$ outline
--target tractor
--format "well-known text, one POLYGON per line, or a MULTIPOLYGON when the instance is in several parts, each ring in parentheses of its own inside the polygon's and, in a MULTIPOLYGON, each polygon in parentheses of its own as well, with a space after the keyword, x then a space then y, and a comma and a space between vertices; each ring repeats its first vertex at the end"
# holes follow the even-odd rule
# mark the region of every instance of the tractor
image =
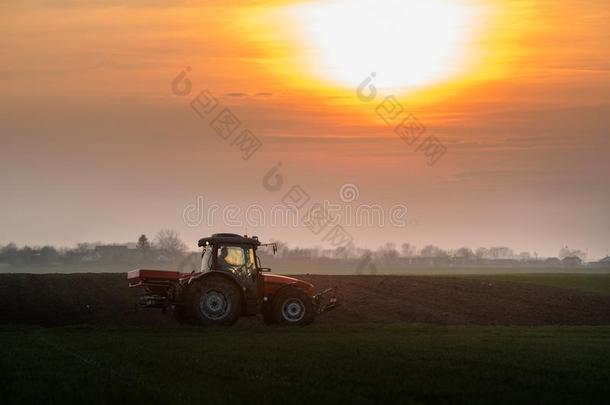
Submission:
POLYGON ((269 273, 272 269, 262 267, 257 252, 257 248, 271 246, 275 255, 278 246, 274 243, 261 244, 256 236, 251 237, 228 233, 220 233, 199 240, 198 245, 202 249, 200 269, 187 274, 176 271, 139 269, 127 272, 129 287, 144 289, 145 293, 139 297, 137 307, 159 308, 164 311, 171 310, 179 323, 197 325, 232 325, 242 316, 251 316, 261 314, 265 324, 302 325, 310 324, 316 316, 335 308, 338 304, 335 286, 317 294, 312 284, 295 278, 269 273))

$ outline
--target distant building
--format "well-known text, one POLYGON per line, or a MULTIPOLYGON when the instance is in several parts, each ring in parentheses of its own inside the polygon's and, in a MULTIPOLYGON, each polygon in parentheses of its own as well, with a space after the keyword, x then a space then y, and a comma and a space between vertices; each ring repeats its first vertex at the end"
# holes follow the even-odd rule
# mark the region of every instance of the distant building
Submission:
POLYGON ((104 259, 116 259, 125 257, 129 254, 129 250, 128 246, 124 245, 97 245, 94 251, 97 256, 104 259))
POLYGON ((552 266, 557 266, 561 264, 562 263, 560 259, 556 257, 549 257, 543 262, 547 265, 552 266))
POLYGON ((610 268, 610 256, 608 256, 598 261, 589 264, 595 267, 606 268, 610 268))
POLYGON ((570 257, 566 257, 561 261, 563 265, 563 266, 570 267, 578 266, 582 265, 582 259, 576 256, 568 256, 570 257))

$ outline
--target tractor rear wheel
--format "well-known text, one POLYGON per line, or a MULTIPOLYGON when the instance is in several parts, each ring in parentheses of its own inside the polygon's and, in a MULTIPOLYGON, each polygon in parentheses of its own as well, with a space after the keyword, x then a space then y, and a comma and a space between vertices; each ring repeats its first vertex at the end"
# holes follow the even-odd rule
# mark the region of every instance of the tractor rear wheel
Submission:
POLYGON ((272 315, 276 323, 287 325, 294 325, 303 326, 312 323, 315 317, 314 303, 311 297, 304 291, 295 287, 288 287, 279 291, 273 300, 272 315))
POLYGON ((241 312, 241 294, 237 286, 233 282, 222 277, 209 277, 201 280, 191 287, 190 300, 190 308, 197 322, 206 325, 231 325, 236 322, 241 312))

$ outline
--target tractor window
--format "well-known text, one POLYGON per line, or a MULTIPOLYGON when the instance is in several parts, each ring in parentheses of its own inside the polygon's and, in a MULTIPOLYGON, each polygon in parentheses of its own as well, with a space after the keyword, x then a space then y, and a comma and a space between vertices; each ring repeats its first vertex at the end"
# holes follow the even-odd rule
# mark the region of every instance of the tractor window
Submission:
POLYGON ((223 246, 218 249, 217 264, 221 270, 230 271, 248 279, 253 277, 257 274, 256 269, 257 268, 254 250, 252 247, 236 246, 223 246))
POLYGON ((236 271, 242 269, 245 265, 246 260, 245 259, 244 249, 240 247, 234 246, 223 246, 218 249, 217 263, 219 267, 223 270, 232 271, 236 271))
POLYGON ((253 273, 257 267, 255 258, 254 249, 251 247, 246 249, 247 257, 247 266, 249 273, 253 273))

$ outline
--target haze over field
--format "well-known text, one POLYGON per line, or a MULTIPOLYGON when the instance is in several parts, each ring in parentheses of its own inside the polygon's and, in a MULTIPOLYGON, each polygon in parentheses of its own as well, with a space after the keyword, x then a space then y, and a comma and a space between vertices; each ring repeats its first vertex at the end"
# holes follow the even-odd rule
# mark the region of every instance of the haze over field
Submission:
POLYGON ((254 1, 121 1, 91 2, 30 0, 0 4, 0 89, 3 95, 0 101, 0 244, 71 245, 83 241, 130 241, 142 233, 152 234, 159 228, 174 228, 194 249, 197 238, 216 232, 252 233, 302 246, 328 245, 307 227, 271 224, 270 219, 256 227, 218 217, 208 223, 209 207, 235 204, 243 210, 258 203, 268 216, 293 184, 302 186, 312 201, 328 201, 341 206, 341 221, 358 246, 376 247, 389 240, 446 247, 509 246, 518 251, 537 251, 542 256, 555 256, 562 245, 588 250, 590 260, 606 256, 610 243, 610 137, 610 32, 607 27, 610 11, 607 1, 487 0, 386 1, 332 2, 254 1), (225 141, 188 104, 206 88, 227 108, 263 143, 260 149, 246 161, 231 139, 225 141), (375 113, 380 101, 392 94, 448 151, 432 167, 416 147, 408 145, 375 113), (359 226, 352 220, 358 206, 375 204, 387 211, 398 203, 407 208, 405 222, 359 226), (355 90, 373 71, 377 100, 363 102, 355 90), (279 161, 284 188, 275 192, 264 186, 264 177, 279 161), (192 91, 182 97, 172 90, 172 80, 187 68, 192 91), (339 192, 345 184, 356 186, 349 198, 339 192))

